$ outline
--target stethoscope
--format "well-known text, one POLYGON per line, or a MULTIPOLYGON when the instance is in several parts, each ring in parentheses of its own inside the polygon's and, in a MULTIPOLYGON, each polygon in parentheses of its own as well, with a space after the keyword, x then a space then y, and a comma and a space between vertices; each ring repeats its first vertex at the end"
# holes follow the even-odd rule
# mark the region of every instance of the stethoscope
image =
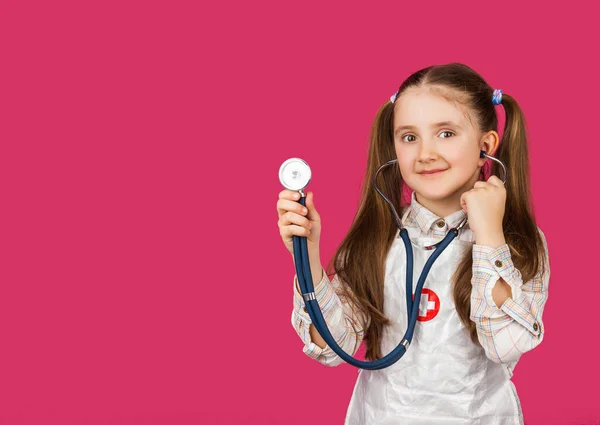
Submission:
MULTIPOLYGON (((302 236, 293 235, 293 247, 296 270, 299 285, 305 304, 306 310, 319 334, 331 349, 341 358, 348 363, 361 369, 374 370, 382 369, 390 366, 399 360, 407 351, 412 340, 417 320, 422 290, 428 274, 435 261, 458 235, 460 230, 467 224, 468 217, 464 218, 458 226, 450 229, 444 239, 430 247, 435 249, 424 265, 415 290, 414 299, 412 295, 413 269, 413 256, 412 245, 407 231, 403 226, 400 218, 392 203, 379 189, 376 182, 378 174, 384 168, 397 163, 397 158, 385 163, 378 168, 373 178, 373 186, 389 206, 404 243, 407 257, 406 278, 406 300, 408 316, 408 325, 407 330, 403 338, 396 348, 380 359, 373 361, 363 361, 356 359, 344 351, 337 343, 329 330, 315 296, 313 282, 308 255, 307 238, 302 236)), ((311 169, 305 161, 299 158, 290 158, 281 165, 279 172, 279 180, 286 189, 300 192, 301 197, 298 202, 306 207, 306 195, 303 189, 308 185, 312 176, 311 169)), ((487 158, 496 162, 503 168, 504 174, 503 184, 505 184, 508 174, 506 166, 499 160, 481 151, 480 158, 487 158)))

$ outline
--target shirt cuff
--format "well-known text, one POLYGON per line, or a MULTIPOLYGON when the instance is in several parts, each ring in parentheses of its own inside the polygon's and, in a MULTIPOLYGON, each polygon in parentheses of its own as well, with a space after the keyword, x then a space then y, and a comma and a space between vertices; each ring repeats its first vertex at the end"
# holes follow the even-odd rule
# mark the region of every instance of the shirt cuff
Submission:
POLYGON ((495 303, 492 296, 492 290, 500 277, 511 287, 511 298, 515 300, 519 299, 522 291, 521 287, 523 283, 520 271, 514 266, 508 245, 506 243, 496 248, 493 248, 489 246, 476 244, 473 245, 473 275, 483 273, 490 276, 484 289, 484 298, 487 304, 491 307, 498 308, 495 303))
POLYGON ((525 327, 531 334, 539 338, 543 331, 541 322, 536 321, 535 317, 531 313, 530 311, 509 297, 506 300, 501 307, 501 310, 525 327))

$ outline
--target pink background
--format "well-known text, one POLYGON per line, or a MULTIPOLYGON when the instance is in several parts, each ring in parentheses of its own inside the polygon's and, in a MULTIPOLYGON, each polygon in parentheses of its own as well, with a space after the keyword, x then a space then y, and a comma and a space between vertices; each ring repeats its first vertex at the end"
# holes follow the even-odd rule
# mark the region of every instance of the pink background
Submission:
POLYGON ((598 109, 597 14, 590 8, 560 4, 553 9, 514 3, 324 2, 66 1, 40 2, 4 0, 0 6, 0 170, 1 176, 0 293, 0 424, 342 424, 356 376, 354 367, 327 368, 306 357, 291 325, 293 262, 282 244, 277 226, 278 168, 286 158, 298 156, 308 161, 313 171, 312 191, 323 222, 322 256, 327 263, 354 218, 366 160, 368 130, 377 110, 411 72, 434 63, 465 62, 521 103, 529 122, 532 187, 538 223, 548 238, 552 270, 549 299, 545 313, 546 339, 538 348, 522 357, 514 376, 528 425, 600 423, 597 304, 600 293, 596 271, 600 228, 597 215, 598 109))

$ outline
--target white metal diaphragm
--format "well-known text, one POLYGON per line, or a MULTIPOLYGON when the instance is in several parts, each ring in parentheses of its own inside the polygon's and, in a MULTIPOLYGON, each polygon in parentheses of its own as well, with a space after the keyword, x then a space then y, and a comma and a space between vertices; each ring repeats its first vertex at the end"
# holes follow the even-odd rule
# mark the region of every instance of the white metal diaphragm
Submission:
POLYGON ((290 158, 283 162, 279 170, 279 178, 282 185, 287 189, 297 191, 304 189, 307 186, 311 179, 311 169, 305 161, 299 158, 290 158))

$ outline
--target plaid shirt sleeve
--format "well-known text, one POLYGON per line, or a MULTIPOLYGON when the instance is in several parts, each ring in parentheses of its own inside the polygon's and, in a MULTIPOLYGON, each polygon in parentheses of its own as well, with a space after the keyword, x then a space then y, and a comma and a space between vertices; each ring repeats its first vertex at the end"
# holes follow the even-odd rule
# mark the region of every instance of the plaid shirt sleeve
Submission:
POLYGON ((548 251, 545 236, 539 229, 544 245, 544 267, 530 280, 524 283, 520 271, 514 267, 507 243, 494 249, 493 247, 473 244, 473 269, 471 303, 471 319, 476 325, 478 338, 488 358, 497 363, 511 363, 519 359, 522 354, 533 349, 542 342, 545 330, 542 320, 542 315, 548 296, 548 289, 550 274, 548 251), (512 294, 499 309, 492 298, 492 290, 499 278, 503 278, 510 287, 512 294))
MULTIPOLYGON (((323 277, 314 289, 316 299, 331 333, 340 347, 349 354, 353 355, 357 352, 364 337, 365 321, 362 315, 354 314, 352 307, 342 292, 341 284, 337 275, 330 281, 323 268, 323 277)), ((298 335, 304 343, 303 352, 312 358, 327 366, 333 367, 345 362, 327 345, 323 349, 313 343, 310 336, 309 328, 312 321, 305 308, 304 300, 298 286, 296 274, 294 278, 294 307, 291 319, 292 324, 298 335)))

